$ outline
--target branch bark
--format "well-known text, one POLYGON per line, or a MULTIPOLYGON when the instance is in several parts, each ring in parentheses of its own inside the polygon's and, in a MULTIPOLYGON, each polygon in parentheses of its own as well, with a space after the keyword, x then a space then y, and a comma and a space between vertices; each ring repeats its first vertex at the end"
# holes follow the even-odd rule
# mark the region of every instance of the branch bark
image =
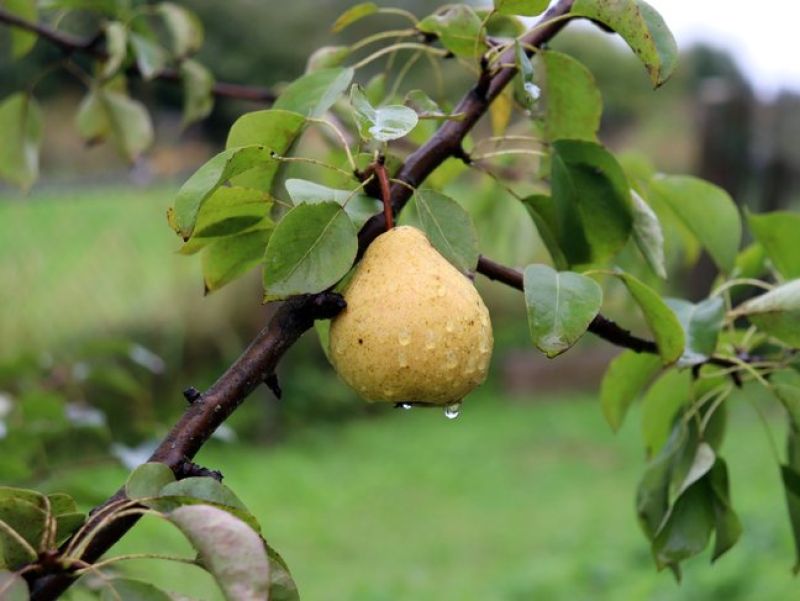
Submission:
MULTIPOLYGON (((107 53, 98 44, 98 35, 91 38, 81 38, 62 32, 40 23, 31 22, 21 18, 0 6, 0 22, 33 33, 58 47, 67 54, 85 54, 101 60, 107 58, 107 53)), ((268 88, 215 81, 211 92, 216 96, 265 103, 272 103, 276 98, 276 94, 268 88)), ((169 68, 163 70, 156 75, 155 79, 171 82, 181 82, 181 75, 177 70, 169 68)), ((135 65, 129 69, 141 78, 141 73, 135 65)))

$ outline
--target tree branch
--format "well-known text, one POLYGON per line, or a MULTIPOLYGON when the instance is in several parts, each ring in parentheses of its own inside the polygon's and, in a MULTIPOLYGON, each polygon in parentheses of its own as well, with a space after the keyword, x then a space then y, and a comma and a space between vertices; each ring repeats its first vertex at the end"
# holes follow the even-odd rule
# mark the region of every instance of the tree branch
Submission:
MULTIPOLYGON (((318 319, 332 317, 345 306, 340 295, 326 292, 287 300, 280 306, 270 321, 232 366, 228 368, 209 390, 198 396, 149 459, 165 463, 180 477, 183 465, 190 461, 215 430, 265 378, 271 375, 286 350, 318 319)), ((392 208, 396 214, 410 198, 409 186, 418 187, 430 173, 449 158, 459 156, 463 139, 517 72, 508 66, 492 73, 484 68, 478 82, 462 99, 454 111, 463 114, 462 120, 446 122, 428 142, 410 155, 394 177, 408 185, 395 184, 391 191, 392 208)), ((75 579, 75 575, 68 571, 54 574, 28 573, 27 577, 33 601, 47 601, 57 598, 75 579)), ((131 517, 114 521, 94 536, 81 560, 94 563, 136 523, 137 518, 131 517)), ((548 25, 548 20, 568 14, 574 0, 559 0, 541 19, 538 26, 522 39, 527 46, 539 46, 552 38, 566 23, 562 20, 548 25)), ((373 240, 385 230, 385 217, 382 213, 371 218, 359 231, 359 258, 373 240)), ((85 42, 78 42, 59 33, 47 30, 47 38, 69 51, 84 50, 85 42)), ((124 490, 120 490, 102 505, 94 510, 90 522, 107 512, 110 505, 124 496, 124 490)), ((514 64, 513 48, 500 59, 499 64, 514 64)), ((8 23, 7 12, 0 9, 0 20, 8 23)), ((30 30, 38 33, 42 26, 28 24, 30 30)))
MULTIPOLYGON (((21 18, 0 6, 0 22, 33 33, 58 47, 67 54, 85 54, 101 60, 106 59, 108 55, 105 50, 98 46, 97 42, 99 38, 95 36, 91 38, 81 38, 62 32, 43 24, 31 22, 21 18)), ((268 88, 221 82, 215 82, 212 88, 212 93, 216 96, 256 102, 271 103, 276 99, 276 94, 268 88)), ((170 82, 181 82, 181 75, 177 70, 169 68, 161 71, 154 78, 170 82)), ((141 73, 135 65, 130 70, 141 78, 141 73)))

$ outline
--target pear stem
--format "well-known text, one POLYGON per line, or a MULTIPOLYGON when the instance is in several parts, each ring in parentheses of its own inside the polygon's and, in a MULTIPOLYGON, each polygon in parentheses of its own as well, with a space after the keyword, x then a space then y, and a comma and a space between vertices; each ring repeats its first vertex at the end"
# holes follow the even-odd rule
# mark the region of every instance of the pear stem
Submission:
POLYGON ((374 171, 377 176, 380 187, 382 200, 384 209, 385 222, 387 231, 391 230, 394 226, 393 219, 393 213, 388 175, 384 163, 384 157, 381 155, 375 163, 374 171))

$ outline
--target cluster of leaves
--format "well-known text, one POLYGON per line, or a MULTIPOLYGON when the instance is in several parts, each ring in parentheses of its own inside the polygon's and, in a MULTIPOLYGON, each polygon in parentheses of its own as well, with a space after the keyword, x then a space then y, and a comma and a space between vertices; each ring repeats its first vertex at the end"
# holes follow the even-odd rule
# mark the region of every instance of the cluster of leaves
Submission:
POLYGON ((68 360, 37 354, 23 355, 0 365, 0 453, 4 457, 0 469, 0 479, 7 482, 30 482, 67 467, 104 461, 112 449, 120 450, 140 444, 150 435, 158 420, 154 411, 153 392, 165 367, 162 358, 141 345, 119 340, 110 340, 102 342, 91 342, 75 350, 68 360), (76 454, 82 458, 80 462, 75 461, 76 454))
MULTIPOLYGON (((34 23, 41 15, 60 22, 71 12, 85 12, 101 18, 101 28, 95 40, 91 40, 88 65, 79 63, 77 57, 60 59, 54 66, 66 68, 86 85, 87 92, 76 112, 76 129, 88 145, 111 139, 118 153, 132 163, 153 143, 154 133, 151 117, 145 105, 128 94, 128 73, 132 72, 147 81, 169 72, 182 82, 184 98, 183 123, 187 125, 207 116, 212 111, 214 78, 207 68, 192 57, 203 44, 203 25, 192 12, 174 2, 150 3, 135 3, 131 0, 111 0, 94 3, 76 2, 72 0, 50 0, 38 3, 34 0, 14 0, 3 5, 9 12, 34 23)), ((39 152, 44 136, 41 109, 34 96, 35 79, 27 91, 12 94, 0 102, 0 127, 6 135, 0 153, 0 177, 27 190, 39 175, 39 152)), ((12 28, 12 52, 15 58, 21 58, 31 50, 37 39, 36 34, 12 28)))
POLYGON ((186 595, 166 592, 146 582, 128 578, 115 569, 124 560, 148 558, 148 554, 120 555, 91 566, 80 559, 95 537, 115 521, 136 516, 152 516, 161 518, 178 529, 197 552, 196 557, 155 557, 199 566, 213 576, 226 599, 233 601, 244 599, 266 599, 289 601, 298 599, 297 588, 284 561, 262 538, 258 522, 231 490, 212 477, 190 477, 177 481, 172 471, 162 463, 145 463, 133 471, 125 486, 126 497, 87 521, 69 496, 61 493, 46 495, 25 489, 0 488, 0 572, 0 598, 23 601, 29 597, 24 575, 32 560, 56 562, 60 566, 73 570, 91 591, 104 601, 169 601, 175 599, 187 599, 186 595), (72 536, 64 549, 57 548, 72 536))
MULTIPOLYGON (((524 294, 533 344, 551 358, 570 349, 592 325, 615 282, 639 308, 654 338, 653 354, 622 353, 611 365, 602 385, 602 408, 611 426, 618 429, 635 398, 643 396, 642 432, 649 464, 637 493, 637 510, 658 566, 679 572, 679 562, 704 550, 714 532, 716 559, 737 541, 741 529, 730 499, 727 468, 719 452, 724 433, 726 400, 741 383, 765 386, 786 408, 790 423, 789 453, 781 468, 794 530, 800 542, 800 374, 794 350, 800 345, 800 254, 794 237, 800 217, 791 213, 746 216, 756 242, 741 250, 743 230, 739 208, 722 189, 693 177, 661 175, 644 162, 615 156, 597 140, 603 102, 589 70, 569 55, 527 46, 518 15, 537 15, 547 7, 543 0, 495 0, 493 7, 479 11, 466 4, 450 4, 421 19, 405 11, 364 3, 351 8, 334 23, 336 32, 373 14, 390 13, 411 21, 412 28, 377 33, 351 45, 322 48, 311 56, 306 73, 284 89, 271 108, 242 115, 231 127, 225 149, 202 166, 181 188, 167 219, 183 241, 182 254, 201 253, 206 290, 215 291, 253 267, 261 267, 266 301, 319 292, 343 282, 357 257, 358 229, 380 204, 370 194, 378 163, 394 174, 405 153, 423 143, 442 121, 463 119, 444 93, 426 90, 401 91, 404 76, 420 56, 428 55, 436 71, 443 60, 457 61, 469 71, 498 72, 514 60, 516 82, 491 103, 491 138, 463 141, 472 166, 497 180, 516 203, 477 207, 444 192, 447 185, 469 176, 465 165, 444 163, 404 208, 399 221, 417 225, 444 256, 465 273, 475 271, 479 257, 479 232, 499 214, 516 210, 536 228, 553 265, 533 264, 524 268, 524 294), (720 271, 718 286, 700 303, 663 297, 658 291, 669 272, 694 263, 705 250, 720 271), (529 167, 525 194, 516 193, 493 169, 491 161, 504 155, 529 167), (331 160, 296 154, 303 134, 312 127, 332 136, 331 160), (285 176, 289 165, 324 169, 315 180, 285 176), (385 58, 385 71, 358 85, 363 67, 385 58), (387 45, 361 59, 357 54, 369 45, 388 40, 387 45), (751 298, 741 296, 744 287, 768 290, 751 298), (399 52, 412 54, 398 67, 399 52)), ((655 87, 663 84, 674 70, 677 52, 674 40, 659 14, 643 0, 576 0, 566 18, 587 18, 617 32, 643 62, 655 87)), ((127 492, 158 512, 167 510, 141 498, 158 497, 151 488, 144 496, 132 490, 127 492)))

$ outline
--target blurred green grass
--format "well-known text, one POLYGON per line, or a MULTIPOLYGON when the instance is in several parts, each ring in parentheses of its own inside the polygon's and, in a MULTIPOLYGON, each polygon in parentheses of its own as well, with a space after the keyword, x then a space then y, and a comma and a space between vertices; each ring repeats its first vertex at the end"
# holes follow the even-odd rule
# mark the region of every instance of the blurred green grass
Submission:
MULTIPOLYGON (((364 419, 341 426, 318 426, 301 431, 278 448, 215 445, 204 450, 198 460, 209 467, 223 469, 225 480, 261 520, 266 538, 282 553, 292 569, 304 600, 572 600, 735 600, 796 598, 797 583, 791 575, 793 552, 778 471, 751 407, 734 399, 732 421, 724 451, 731 470, 733 500, 745 525, 742 542, 712 567, 707 554, 687 563, 681 586, 667 573, 657 573, 633 514, 634 489, 643 466, 636 415, 632 415, 620 434, 612 436, 593 398, 581 397, 513 400, 485 389, 467 400, 460 419, 451 422, 435 410, 393 411, 381 419, 364 419)), ((148 560, 127 564, 131 573, 203 599, 219 599, 210 580, 194 568, 148 560)), ((150 521, 137 527, 114 552, 185 552, 189 549, 167 525, 150 521)), ((102 497, 124 481, 124 471, 105 467, 51 481, 48 487, 80 490, 102 497)))

